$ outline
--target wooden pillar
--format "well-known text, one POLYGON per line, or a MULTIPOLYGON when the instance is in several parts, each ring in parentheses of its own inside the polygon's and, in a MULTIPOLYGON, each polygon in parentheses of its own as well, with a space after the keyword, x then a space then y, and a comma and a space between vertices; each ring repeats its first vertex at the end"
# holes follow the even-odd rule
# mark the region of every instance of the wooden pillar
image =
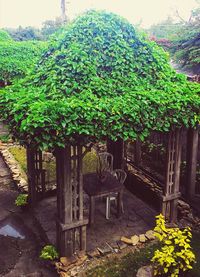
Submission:
POLYGON ((197 159, 198 149, 199 129, 200 128, 194 129, 195 128, 190 128, 188 129, 187 140, 187 152, 186 171, 186 181, 187 179, 186 186, 186 193, 185 197, 191 200, 195 194, 196 180, 197 159))
POLYGON ((141 162, 141 153, 142 155, 141 148, 141 141, 137 139, 134 143, 134 161, 137 166, 139 166, 141 162))
POLYGON ((180 196, 180 174, 181 154, 181 150, 182 146, 181 141, 182 135, 182 131, 181 129, 177 129, 169 133, 167 150, 166 173, 164 192, 163 198, 162 201, 162 212, 168 222, 172 223, 176 222, 177 218, 177 208, 178 200, 180 196))
POLYGON ((59 252, 60 256, 66 256, 70 257, 78 250, 86 250, 86 224, 88 224, 88 220, 84 220, 83 215, 83 189, 82 166, 82 146, 71 146, 69 145, 64 148, 57 148, 56 151, 57 192, 57 245, 59 252))
POLYGON ((111 153, 113 156, 113 168, 116 169, 124 169, 124 141, 121 139, 116 140, 118 141, 113 141, 109 139, 107 141, 107 152, 111 153))
POLYGON ((35 149, 30 148, 32 147, 27 146, 27 152, 26 150, 27 156, 27 169, 28 185, 28 189, 29 203, 33 206, 35 205, 37 197, 36 195, 36 191, 35 174, 35 149))
POLYGON ((41 198, 45 191, 45 173, 42 167, 43 167, 42 162, 42 151, 38 149, 27 146, 27 170, 28 180, 29 200, 31 205, 34 206, 39 198, 41 198))

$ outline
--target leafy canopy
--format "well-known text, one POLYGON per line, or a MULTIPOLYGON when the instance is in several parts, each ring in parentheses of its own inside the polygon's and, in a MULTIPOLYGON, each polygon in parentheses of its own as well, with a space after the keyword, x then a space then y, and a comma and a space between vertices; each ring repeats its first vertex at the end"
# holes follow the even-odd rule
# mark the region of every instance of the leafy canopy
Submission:
POLYGON ((142 140, 152 130, 168 131, 173 126, 194 126, 199 119, 199 111, 200 103, 199 94, 200 88, 198 84, 188 83, 183 75, 178 74, 169 66, 167 54, 153 42, 148 41, 143 35, 139 34, 129 22, 115 14, 97 11, 89 11, 67 26, 64 32, 55 40, 29 77, 25 80, 6 90, 0 95, 0 103, 3 110, 4 118, 8 120, 13 133, 22 143, 30 143, 45 147, 63 146, 68 142, 78 142, 85 143, 92 140, 100 140, 108 137, 114 140, 120 138, 125 140, 129 138, 134 139, 139 136, 142 140))
POLYGON ((42 52, 46 50, 46 43, 42 42, 35 42, 31 41, 23 42, 16 42, 10 39, 1 40, 1 32, 0 34, 0 80, 1 80, 7 83, 13 81, 13 79, 24 77, 34 66, 41 56, 42 52))
POLYGON ((8 32, 7 32, 4 30, 0 29, 0 42, 5 41, 11 41, 12 39, 8 32))

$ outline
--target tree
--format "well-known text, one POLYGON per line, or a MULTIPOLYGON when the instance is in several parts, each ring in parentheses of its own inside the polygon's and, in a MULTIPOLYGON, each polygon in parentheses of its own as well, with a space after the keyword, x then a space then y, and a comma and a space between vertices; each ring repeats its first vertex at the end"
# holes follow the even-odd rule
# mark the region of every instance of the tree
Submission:
POLYGON ((54 20, 47 20, 43 22, 43 25, 41 31, 41 35, 45 40, 49 39, 50 36, 55 33, 61 28, 62 24, 62 19, 59 17, 58 17, 54 20))
POLYGON ((40 32, 40 30, 30 26, 24 28, 20 26, 19 27, 15 29, 11 28, 5 28, 5 29, 15 41, 19 41, 36 40, 41 40, 42 38, 40 32))
POLYGON ((4 31, 6 30, 0 29, 0 42, 7 41, 11 41, 12 39, 8 32, 4 31))
POLYGON ((66 4, 65 0, 61 0, 61 16, 63 24, 65 22, 66 22, 67 19, 66 14, 66 4))
POLYGON ((178 11, 176 11, 176 17, 168 19, 159 24, 151 26, 148 31, 149 35, 158 43, 166 49, 167 45, 167 50, 171 52, 172 57, 177 64, 181 67, 185 69, 190 69, 195 74, 200 74, 200 1, 199 6, 195 9, 191 11, 191 14, 188 20, 182 18, 178 11), (166 41, 169 43, 166 45, 166 41))

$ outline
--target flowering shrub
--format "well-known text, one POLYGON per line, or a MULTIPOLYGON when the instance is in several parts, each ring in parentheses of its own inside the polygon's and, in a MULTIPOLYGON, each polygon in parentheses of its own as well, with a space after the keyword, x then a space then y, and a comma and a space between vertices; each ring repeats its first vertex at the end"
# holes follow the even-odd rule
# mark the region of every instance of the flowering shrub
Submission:
POLYGON ((190 244, 192 235, 189 227, 181 231, 179 228, 167 228, 165 225, 165 221, 164 216, 161 214, 157 216, 155 231, 155 235, 159 240, 162 244, 161 249, 154 252, 154 256, 152 259, 154 266, 154 273, 156 276, 161 275, 174 277, 178 277, 180 273, 188 270, 192 269, 192 265, 195 261, 195 256, 191 248, 190 244))

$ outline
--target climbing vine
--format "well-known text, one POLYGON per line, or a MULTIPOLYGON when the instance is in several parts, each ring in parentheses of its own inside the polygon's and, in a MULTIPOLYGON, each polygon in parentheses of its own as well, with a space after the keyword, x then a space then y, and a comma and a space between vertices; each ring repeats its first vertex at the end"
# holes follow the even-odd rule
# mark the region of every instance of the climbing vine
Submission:
POLYGON ((2 40, 1 37, 2 32, 0 32, 0 80, 6 83, 11 82, 17 78, 22 78, 31 71, 36 63, 39 59, 46 47, 46 43, 42 42, 35 41, 20 42, 16 42, 11 39, 2 40))
POLYGON ((195 126, 199 119, 200 100, 199 95, 200 85, 187 82, 185 76, 177 73, 170 67, 168 55, 153 42, 148 41, 144 36, 135 31, 134 27, 124 19, 114 14, 105 12, 90 11, 77 19, 67 27, 57 41, 54 41, 30 75, 24 80, 19 82, 3 91, 0 95, 0 102, 4 118, 8 121, 13 134, 23 143, 32 143, 44 148, 49 147, 62 146, 66 143, 94 141, 104 139, 108 137, 114 140, 118 138, 126 139, 139 137, 143 140, 151 130, 167 131, 173 126, 195 126))

